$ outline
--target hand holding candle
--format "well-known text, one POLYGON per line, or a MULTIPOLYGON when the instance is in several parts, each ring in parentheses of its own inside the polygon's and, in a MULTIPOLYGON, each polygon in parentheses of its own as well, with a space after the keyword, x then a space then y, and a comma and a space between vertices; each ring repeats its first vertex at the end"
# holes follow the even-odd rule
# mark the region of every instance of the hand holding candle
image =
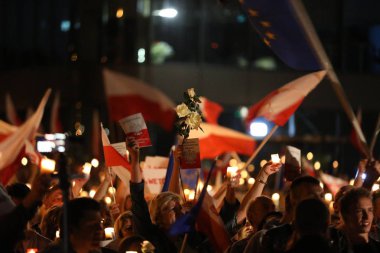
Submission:
POLYGON ((271 161, 274 163, 280 163, 281 162, 280 158, 278 154, 272 154, 271 157, 271 161))

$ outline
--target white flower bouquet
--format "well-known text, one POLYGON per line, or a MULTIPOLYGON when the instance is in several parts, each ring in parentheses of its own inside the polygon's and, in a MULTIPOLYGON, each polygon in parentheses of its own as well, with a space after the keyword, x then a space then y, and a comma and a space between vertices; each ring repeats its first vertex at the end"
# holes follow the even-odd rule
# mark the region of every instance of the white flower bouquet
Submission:
POLYGON ((184 139, 188 138, 191 129, 200 129, 203 131, 200 125, 202 121, 202 114, 200 110, 199 103, 201 103, 199 96, 195 92, 193 88, 189 88, 184 94, 184 102, 180 104, 176 107, 177 118, 176 125, 177 134, 184 137, 184 139))

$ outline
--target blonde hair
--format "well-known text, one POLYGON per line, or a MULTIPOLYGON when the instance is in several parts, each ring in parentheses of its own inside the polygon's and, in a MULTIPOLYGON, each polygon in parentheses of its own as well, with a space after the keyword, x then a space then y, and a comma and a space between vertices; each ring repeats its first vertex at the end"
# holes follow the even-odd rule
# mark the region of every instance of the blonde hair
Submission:
POLYGON ((127 219, 131 219, 132 220, 133 213, 130 211, 126 211, 119 215, 119 216, 114 223, 114 229, 116 237, 121 239, 122 237, 123 239, 122 228, 123 227, 125 222, 127 219))
POLYGON ((152 223, 159 225, 161 224, 161 219, 163 210, 166 208, 170 201, 173 201, 182 204, 182 199, 179 195, 172 192, 163 192, 159 194, 155 197, 155 198, 151 200, 149 208, 150 215, 151 217, 152 223))

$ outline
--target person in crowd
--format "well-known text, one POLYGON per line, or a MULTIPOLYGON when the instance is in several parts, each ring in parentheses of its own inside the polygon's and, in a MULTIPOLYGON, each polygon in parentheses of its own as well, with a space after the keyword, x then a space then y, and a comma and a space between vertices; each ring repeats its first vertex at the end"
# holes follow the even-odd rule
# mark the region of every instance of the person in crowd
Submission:
MULTIPOLYGON (((89 253, 93 251, 108 252, 116 252, 112 250, 100 247, 100 242, 104 239, 103 220, 101 214, 101 206, 97 201, 90 198, 78 198, 69 201, 67 205, 68 221, 68 233, 69 243, 68 247, 70 253, 89 253)), ((62 239, 60 239, 51 244, 44 252, 49 253, 62 252, 63 243, 62 239)), ((60 232, 64 231, 63 227, 62 218, 60 220, 60 232)))
POLYGON ((262 195, 253 200, 248 206, 246 217, 247 217, 247 224, 250 228, 250 230, 244 238, 233 243, 228 252, 233 253, 239 253, 243 251, 247 244, 250 238, 258 231, 259 231, 259 227, 268 213, 275 211, 275 206, 272 199, 262 195))
POLYGON ((21 242, 24 237, 24 231, 26 228, 27 222, 32 218, 41 202, 43 197, 50 187, 50 183, 51 179, 49 175, 44 174, 44 175, 37 176, 33 182, 31 191, 29 192, 19 205, 18 205, 9 212, 0 216, 0 243, 2 252, 15 252, 16 245, 21 242))
POLYGON ((340 225, 342 221, 339 213, 340 205, 340 201, 341 199, 347 191, 354 188, 354 186, 350 185, 345 185, 347 186, 342 186, 339 190, 335 195, 335 200, 333 204, 333 213, 331 216, 331 226, 332 226, 336 227, 340 225))
MULTIPOLYGON (((133 141, 127 141, 127 146, 131 159, 131 176, 130 189, 132 201, 133 223, 134 230, 138 235, 142 236, 151 242, 155 246, 156 250, 155 252, 178 252, 184 239, 180 236, 172 237, 168 234, 170 228, 181 215, 183 215, 182 208, 182 198, 178 195, 172 192, 163 192, 159 194, 151 201, 149 209, 144 197, 144 183, 139 165, 139 148, 133 141)), ((198 233, 191 233, 186 244, 186 252, 205 252, 210 251, 210 248, 204 245, 202 238, 198 239, 198 233)), ((179 157, 176 153, 175 158, 175 166, 179 165, 179 157)))
POLYGON ((223 205, 220 212, 220 215, 225 225, 228 232, 232 235, 236 234, 244 225, 246 220, 246 216, 249 203, 256 198, 261 195, 269 177, 271 175, 279 171, 279 170, 282 165, 281 163, 274 163, 270 161, 261 168, 261 169, 256 178, 255 182, 248 192, 245 195, 243 199, 241 205, 235 196, 234 189, 227 183, 227 190, 223 205))
POLYGON ((301 252, 332 252, 332 249, 330 247, 327 236, 328 228, 330 221, 330 216, 329 211, 326 205, 323 201, 319 199, 312 198, 301 201, 298 205, 295 212, 294 226, 294 230, 292 238, 289 242, 287 246, 288 250, 286 252, 290 253, 301 252))
POLYGON ((118 250, 120 242, 125 238, 129 237, 134 235, 132 223, 133 221, 133 215, 131 211, 127 211, 119 215, 114 224, 115 237, 117 237, 111 243, 107 245, 107 248, 112 248, 110 249, 118 250))
POLYGON ((61 207, 57 206, 52 206, 47 212, 44 217, 43 217, 40 225, 41 233, 44 236, 48 238, 52 241, 56 240, 57 231, 59 231, 59 220, 61 213, 61 207))
POLYGON ((244 250, 244 253, 255 252, 260 252, 262 245, 261 247, 263 237, 268 230, 290 222, 291 220, 292 215, 292 211, 290 201, 290 195, 289 193, 285 195, 285 211, 284 213, 278 212, 272 212, 268 213, 266 217, 263 219, 262 224, 259 225, 259 231, 254 234, 248 241, 246 246, 244 250))
MULTIPOLYGON (((306 199, 313 198, 321 198, 323 190, 320 186, 320 182, 316 178, 309 176, 302 176, 295 179, 292 183, 290 187, 290 203, 292 210, 291 222, 293 222, 295 217, 294 213, 297 206, 301 201, 306 199)), ((269 230, 263 235, 262 242, 260 246, 260 252, 284 252, 293 233, 293 228, 291 223, 287 223, 282 225, 275 228, 269 230)))
POLYGON ((372 193, 372 201, 374 209, 374 219, 372 223, 372 229, 371 227, 370 237, 375 240, 380 242, 380 190, 378 190, 372 193))
POLYGON ((30 226, 37 232, 41 234, 40 225, 42 218, 47 212, 50 208, 54 206, 58 206, 59 207, 63 205, 63 198, 62 191, 57 184, 51 186, 46 194, 43 199, 42 204, 34 218, 30 221, 30 226))
POLYGON ((374 212, 371 195, 369 191, 363 188, 355 188, 350 190, 341 198, 340 205, 340 212, 343 222, 339 228, 347 237, 352 252, 357 253, 371 253, 380 252, 380 243, 371 238, 369 235, 374 217, 374 212))

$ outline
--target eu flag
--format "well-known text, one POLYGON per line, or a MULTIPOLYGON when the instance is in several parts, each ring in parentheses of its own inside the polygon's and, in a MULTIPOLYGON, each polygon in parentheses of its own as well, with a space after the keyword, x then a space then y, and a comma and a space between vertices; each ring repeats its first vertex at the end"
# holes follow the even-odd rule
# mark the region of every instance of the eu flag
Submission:
POLYGON ((290 0, 240 0, 240 1, 245 12, 246 11, 251 23, 265 44, 273 50, 276 55, 290 67, 299 70, 314 71, 323 69, 322 65, 318 62, 317 56, 310 44, 303 28, 297 16, 290 0))

